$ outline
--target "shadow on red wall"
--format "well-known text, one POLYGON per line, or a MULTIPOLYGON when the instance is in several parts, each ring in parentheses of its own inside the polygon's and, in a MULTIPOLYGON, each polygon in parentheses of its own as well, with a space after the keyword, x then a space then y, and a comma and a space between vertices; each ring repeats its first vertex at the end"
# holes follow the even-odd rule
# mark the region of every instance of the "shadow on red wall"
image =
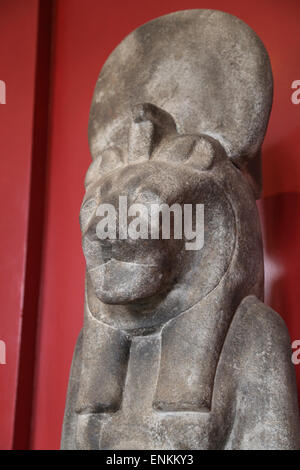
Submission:
MULTIPOLYGON (((288 327, 291 337, 291 341, 298 340, 300 335, 299 294, 300 272, 300 192, 284 192, 264 197, 258 203, 263 232, 265 267, 265 302, 283 317, 288 327)), ((263 152, 263 157, 265 178, 272 181, 273 187, 284 187, 286 178, 290 175, 292 180, 299 173, 299 164, 295 157, 295 149, 298 145, 299 129, 276 145, 267 147, 263 152)), ((300 366, 296 366, 296 371, 299 395, 300 397, 300 366)))

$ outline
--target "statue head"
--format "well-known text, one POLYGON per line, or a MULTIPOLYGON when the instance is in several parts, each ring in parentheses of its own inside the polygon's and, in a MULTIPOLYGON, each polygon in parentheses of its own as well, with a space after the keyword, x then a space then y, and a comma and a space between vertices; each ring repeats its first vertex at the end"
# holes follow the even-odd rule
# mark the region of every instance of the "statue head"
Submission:
POLYGON ((166 293, 175 285, 183 281, 195 263, 201 265, 201 260, 204 256, 200 251, 209 249, 211 236, 206 230, 206 245, 204 250, 204 216, 207 224, 216 224, 222 210, 228 219, 232 216, 228 201, 214 182, 212 174, 219 167, 228 163, 225 152, 218 143, 208 136, 186 135, 178 135, 175 123, 170 115, 151 104, 143 104, 135 107, 133 111, 133 131, 131 128, 131 143, 129 151, 121 156, 122 151, 114 148, 109 149, 92 164, 86 179, 87 191, 81 210, 81 223, 83 234, 83 248, 86 259, 88 273, 98 298, 103 302, 118 304, 142 300, 166 293), (115 169, 105 174, 105 158, 115 159, 115 169), (204 214, 205 207, 210 207, 208 214, 204 214), (149 124, 146 134, 144 124, 149 124), (212 199, 217 208, 212 209, 212 199), (145 148, 141 149, 141 139, 145 148))
POLYGON ((253 293, 261 297, 263 276, 260 228, 255 205, 261 187, 260 166, 260 148, 266 128, 272 100, 272 77, 267 53, 255 33, 238 19, 221 12, 213 12, 214 22, 209 29, 201 28, 201 22, 207 24, 209 12, 200 10, 175 13, 148 23, 132 33, 115 49, 104 66, 97 82, 90 115, 89 138, 93 160, 86 177, 86 191, 80 215, 84 251, 87 267, 87 288, 94 307, 97 303, 133 306, 137 314, 151 311, 152 322, 164 321, 195 304, 217 288, 230 291, 232 296, 239 289, 241 295, 253 293), (237 35, 250 43, 248 59, 241 53, 235 39, 237 35), (180 16, 180 30, 184 30, 184 42, 177 36, 175 16, 180 16), (226 38, 227 49, 218 55, 218 43, 226 38), (164 215, 169 222, 169 230, 164 231, 164 215), (220 17, 223 25, 222 30, 217 29, 220 17), (227 285, 219 286, 227 275, 227 285))

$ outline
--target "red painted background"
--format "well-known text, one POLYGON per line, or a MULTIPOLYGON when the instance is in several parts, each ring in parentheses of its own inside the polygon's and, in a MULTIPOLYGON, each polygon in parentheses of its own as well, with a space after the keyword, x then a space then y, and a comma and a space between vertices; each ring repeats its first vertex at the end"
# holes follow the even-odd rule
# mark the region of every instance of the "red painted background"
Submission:
MULTIPOLYGON (((69 370, 74 346, 83 318, 84 260, 81 250, 78 214, 83 194, 83 181, 90 159, 87 138, 88 114, 94 86, 101 67, 111 51, 134 28, 155 17, 181 9, 198 8, 218 9, 235 14, 251 26, 263 40, 271 58, 275 84, 273 109, 263 149, 264 194, 259 204, 264 234, 266 265, 266 301, 283 316, 288 326, 292 339, 300 339, 300 324, 298 286, 300 279, 300 106, 291 103, 291 83, 300 78, 299 44, 300 40, 300 2, 296 0, 262 0, 258 1, 222 0, 143 0, 58 0, 54 3, 54 21, 45 0, 0 0, 0 79, 7 83, 7 105, 0 105, 0 165, 2 213, 0 239, 2 266, 0 274, 1 297, 0 338, 7 343, 7 365, 0 365, 0 448, 56 449, 59 444, 69 370), (50 105, 50 119, 48 124, 48 105, 50 105), (53 48, 50 56, 49 40, 53 48)), ((300 365, 295 368, 300 388, 300 365)))
POLYGON ((38 1, 25 2, 0 0, 0 79, 6 83, 6 104, 0 104, 0 185, 1 219, 0 244, 1 250, 0 289, 1 304, 0 323, 0 339, 6 343, 6 365, 0 365, 0 448, 12 448, 14 436, 15 406, 18 380, 19 357, 22 327, 22 317, 24 302, 25 278, 30 191, 31 163, 32 157, 36 56, 37 34, 38 1))

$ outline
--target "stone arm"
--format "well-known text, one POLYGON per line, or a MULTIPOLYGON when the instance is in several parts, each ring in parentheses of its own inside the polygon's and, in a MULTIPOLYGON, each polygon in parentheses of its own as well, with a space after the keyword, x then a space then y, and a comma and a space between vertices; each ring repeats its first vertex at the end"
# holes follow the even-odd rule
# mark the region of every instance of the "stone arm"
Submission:
POLYGON ((81 376, 82 355, 83 335, 83 331, 82 329, 78 337, 74 352, 71 368, 68 389, 65 410, 64 421, 61 442, 61 450, 76 450, 76 435, 78 415, 75 410, 79 388, 81 376))
POLYGON ((219 372, 223 373, 222 381, 232 384, 227 400, 227 408, 230 412, 230 424, 225 449, 251 450, 258 449, 285 449, 289 450, 300 449, 300 426, 296 383, 294 367, 291 360, 291 343, 287 328, 281 317, 270 308, 253 296, 249 296, 243 300, 237 311, 230 328, 225 342, 219 372))

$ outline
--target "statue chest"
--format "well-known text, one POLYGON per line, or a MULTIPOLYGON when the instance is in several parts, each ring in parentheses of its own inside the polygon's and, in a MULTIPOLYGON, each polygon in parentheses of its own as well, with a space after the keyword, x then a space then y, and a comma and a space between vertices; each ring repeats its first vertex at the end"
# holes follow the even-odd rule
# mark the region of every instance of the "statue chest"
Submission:
POLYGON ((86 444, 86 435, 93 436, 92 448, 112 449, 206 449, 211 447, 211 431, 212 427, 211 412, 205 411, 163 411, 157 410, 153 407, 160 365, 161 349, 161 340, 160 335, 150 335, 152 336, 136 337, 132 340, 120 409, 114 412, 86 414, 79 415, 77 438, 79 448, 81 439, 86 444))

